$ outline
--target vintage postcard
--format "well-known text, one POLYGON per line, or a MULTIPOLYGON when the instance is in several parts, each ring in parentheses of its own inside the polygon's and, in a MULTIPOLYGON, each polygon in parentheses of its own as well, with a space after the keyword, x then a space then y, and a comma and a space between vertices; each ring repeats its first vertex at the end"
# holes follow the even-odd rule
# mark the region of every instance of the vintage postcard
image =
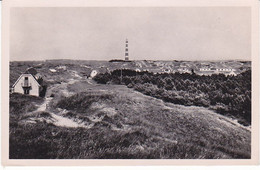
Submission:
POLYGON ((158 0, 125 1, 111 0, 107 1, 79 0, 74 1, 38 0, 4 0, 2 4, 3 8, 2 57, 2 159, 3 165, 255 165, 259 163, 259 81, 258 0, 194 1, 189 0, 179 1, 158 0))

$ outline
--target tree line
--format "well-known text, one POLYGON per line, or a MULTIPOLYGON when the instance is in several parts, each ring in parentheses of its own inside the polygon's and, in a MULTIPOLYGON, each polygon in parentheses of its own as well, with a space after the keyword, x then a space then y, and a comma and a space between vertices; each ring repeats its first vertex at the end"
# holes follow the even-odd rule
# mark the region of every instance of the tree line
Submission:
POLYGON ((251 125, 251 69, 241 73, 236 76, 226 76, 223 74, 213 74, 208 76, 202 75, 198 75, 194 73, 169 73, 155 74, 147 71, 139 72, 126 69, 120 70, 115 70, 109 73, 98 74, 94 79, 97 83, 105 84, 109 83, 116 84, 123 84, 130 88, 133 88, 141 93, 161 99, 167 102, 189 106, 195 105, 196 106, 202 106, 216 111, 221 114, 229 116, 238 119, 239 122, 245 125, 251 125))

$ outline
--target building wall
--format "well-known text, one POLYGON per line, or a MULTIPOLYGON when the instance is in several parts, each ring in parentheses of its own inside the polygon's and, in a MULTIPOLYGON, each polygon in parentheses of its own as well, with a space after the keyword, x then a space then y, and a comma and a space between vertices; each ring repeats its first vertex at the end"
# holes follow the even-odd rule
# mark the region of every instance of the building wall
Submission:
POLYGON ((31 74, 23 74, 15 85, 13 89, 13 92, 24 94, 24 90, 22 86, 22 84, 24 84, 25 77, 28 77, 28 82, 31 86, 30 92, 29 95, 39 96, 39 86, 37 82, 31 74))

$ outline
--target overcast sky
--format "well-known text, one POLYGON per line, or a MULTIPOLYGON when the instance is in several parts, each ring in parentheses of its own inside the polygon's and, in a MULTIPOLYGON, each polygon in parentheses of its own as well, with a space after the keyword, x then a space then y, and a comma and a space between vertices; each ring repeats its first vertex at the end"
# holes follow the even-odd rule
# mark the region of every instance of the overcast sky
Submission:
POLYGON ((214 60, 224 59, 227 60, 234 59, 251 60, 251 19, 249 7, 164 7, 153 8, 145 7, 126 8, 122 7, 114 8, 109 7, 105 8, 101 7, 63 8, 12 8, 11 13, 10 36, 10 60, 33 60, 56 59, 110 60, 111 59, 124 59, 125 38, 129 39, 129 55, 132 60, 214 60))

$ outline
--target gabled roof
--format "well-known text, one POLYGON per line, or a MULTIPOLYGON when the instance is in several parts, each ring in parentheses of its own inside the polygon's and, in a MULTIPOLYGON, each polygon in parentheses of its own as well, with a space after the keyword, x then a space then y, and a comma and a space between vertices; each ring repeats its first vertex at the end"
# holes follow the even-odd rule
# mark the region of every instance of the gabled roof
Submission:
POLYGON ((17 80, 12 87, 16 87, 15 86, 23 76, 23 75, 28 74, 26 75, 31 75, 37 83, 39 87, 40 86, 41 86, 37 80, 32 74, 24 73, 22 74, 21 74, 19 78, 17 80))

